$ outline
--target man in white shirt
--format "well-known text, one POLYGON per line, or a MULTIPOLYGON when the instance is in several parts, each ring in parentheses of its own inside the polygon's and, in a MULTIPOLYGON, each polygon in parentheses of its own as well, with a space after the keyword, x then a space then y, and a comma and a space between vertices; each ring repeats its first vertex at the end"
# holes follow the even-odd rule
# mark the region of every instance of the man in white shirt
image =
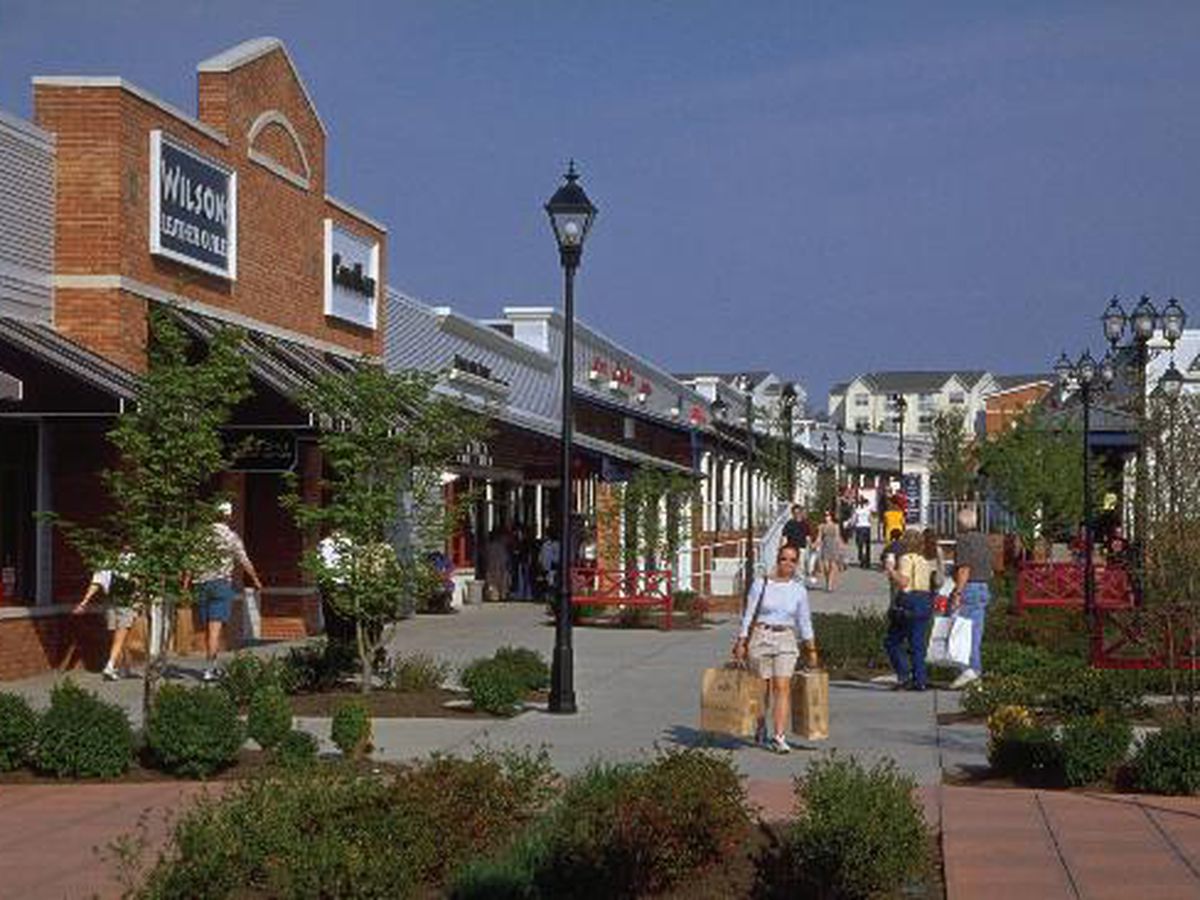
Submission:
POLYGON ((870 504, 865 497, 860 497, 851 517, 854 530, 860 568, 867 569, 871 567, 871 532, 872 528, 870 504))
POLYGON ((215 681, 221 676, 216 662, 223 625, 230 617, 235 592, 232 582, 235 566, 240 566, 256 589, 262 591, 263 585, 245 550, 242 540, 228 524, 233 512, 232 503, 225 501, 216 506, 221 519, 213 524, 214 543, 217 552, 212 567, 198 574, 195 580, 197 606, 201 623, 205 629, 206 667, 202 677, 205 682, 215 681))

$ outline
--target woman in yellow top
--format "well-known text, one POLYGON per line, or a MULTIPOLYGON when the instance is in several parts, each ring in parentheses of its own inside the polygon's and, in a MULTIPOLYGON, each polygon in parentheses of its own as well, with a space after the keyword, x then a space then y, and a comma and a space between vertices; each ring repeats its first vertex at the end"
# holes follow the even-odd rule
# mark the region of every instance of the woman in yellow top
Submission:
POLYGON ((927 630, 932 613, 932 580, 936 567, 936 561, 925 558, 923 536, 919 530, 911 529, 903 534, 901 553, 895 565, 887 574, 897 591, 889 612, 889 630, 884 642, 884 646, 897 676, 897 689, 924 691, 927 686, 925 659, 927 630))
POLYGON ((885 510, 883 516, 884 540, 885 544, 891 540, 893 531, 905 531, 905 514, 892 498, 887 498, 885 510))

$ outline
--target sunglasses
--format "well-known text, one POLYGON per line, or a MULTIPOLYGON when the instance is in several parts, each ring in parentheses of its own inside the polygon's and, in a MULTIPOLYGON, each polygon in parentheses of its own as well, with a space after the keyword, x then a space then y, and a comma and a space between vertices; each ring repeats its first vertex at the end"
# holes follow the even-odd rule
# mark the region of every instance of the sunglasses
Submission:
POLYGON ((783 563, 798 564, 798 557, 793 556, 789 555, 785 555, 778 557, 778 563, 783 563))

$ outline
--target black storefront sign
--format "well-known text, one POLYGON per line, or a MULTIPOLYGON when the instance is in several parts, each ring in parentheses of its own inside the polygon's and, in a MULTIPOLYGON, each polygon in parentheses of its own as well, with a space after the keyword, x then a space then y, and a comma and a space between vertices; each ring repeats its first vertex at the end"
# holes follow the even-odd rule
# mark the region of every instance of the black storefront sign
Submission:
POLYGON ((279 429, 235 429, 227 431, 223 435, 227 452, 234 458, 229 470, 235 472, 279 473, 294 470, 297 461, 298 451, 295 433, 279 429))
POLYGON ((902 480, 902 489, 907 498, 908 503, 906 515, 906 524, 917 524, 921 521, 922 501, 922 480, 920 475, 905 473, 902 480))
POLYGON ((236 277, 236 173, 157 131, 151 131, 151 201, 150 246, 151 252, 231 280, 236 277))

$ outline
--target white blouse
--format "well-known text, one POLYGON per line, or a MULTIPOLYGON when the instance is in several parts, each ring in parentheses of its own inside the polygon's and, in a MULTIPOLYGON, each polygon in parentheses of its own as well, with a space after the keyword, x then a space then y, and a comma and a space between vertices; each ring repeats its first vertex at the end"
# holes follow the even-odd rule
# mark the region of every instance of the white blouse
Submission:
POLYGON ((814 635, 807 592, 804 583, 798 580, 784 581, 766 579, 764 592, 764 578, 757 578, 753 584, 741 624, 740 637, 747 637, 756 606, 760 606, 757 622, 762 624, 794 627, 802 640, 811 641, 814 635))

